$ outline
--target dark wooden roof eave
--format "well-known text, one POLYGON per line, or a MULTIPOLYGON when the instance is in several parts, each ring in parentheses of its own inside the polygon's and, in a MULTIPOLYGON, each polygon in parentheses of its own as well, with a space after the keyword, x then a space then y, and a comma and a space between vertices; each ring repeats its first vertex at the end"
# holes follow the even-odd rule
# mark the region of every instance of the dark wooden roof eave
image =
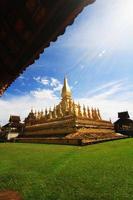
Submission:
MULTIPOLYGON (((0 45, 0 49, 2 50, 2 54, 0 56, 0 95, 4 94, 3 93, 18 76, 23 73, 23 72, 27 67, 35 62, 43 52, 45 48, 49 47, 51 42, 56 41, 58 37, 64 33, 67 26, 72 24, 77 15, 83 10, 85 6, 94 2, 96 0, 58 0, 52 9, 52 2, 50 5, 51 0, 49 2, 43 1, 40 7, 40 4, 36 5, 34 12, 31 14, 29 10, 31 5, 26 4, 22 3, 33 2, 29 0, 27 2, 20 0, 18 5, 15 8, 19 10, 14 10, 13 4, 10 9, 5 9, 1 7, 4 11, 0 12, 4 15, 1 15, 0 22, 2 25, 0 29, 0 41, 2 41, 0 45), (6 12, 12 13, 17 16, 10 20, 6 12), (26 18, 29 16, 30 19, 26 18)), ((4 2, 8 3, 8 0, 5 0, 1 2, 4 2)), ((38 0, 34 0, 34 2, 38 2, 38 0)))

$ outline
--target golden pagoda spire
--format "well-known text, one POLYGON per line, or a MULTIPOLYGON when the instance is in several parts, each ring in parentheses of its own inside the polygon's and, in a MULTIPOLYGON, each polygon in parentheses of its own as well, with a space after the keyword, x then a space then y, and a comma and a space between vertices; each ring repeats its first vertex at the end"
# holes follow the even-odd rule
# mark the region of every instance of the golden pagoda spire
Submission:
POLYGON ((83 116, 86 117, 87 117, 86 108, 84 104, 83 106, 83 116))
POLYGON ((51 106, 49 109, 49 119, 50 119, 54 118, 52 116, 51 106))
POLYGON ((72 101, 73 100, 69 99, 68 106, 69 114, 72 114, 73 111, 72 106, 72 101))
POLYGON ((95 119, 98 120, 99 118, 98 113, 96 107, 94 110, 95 115, 95 119))
POLYGON ((63 99, 66 98, 71 98, 71 90, 68 84, 67 78, 65 76, 64 81, 64 85, 63 86, 61 95, 63 99))
POLYGON ((33 108, 31 108, 31 113, 33 113, 33 108))
POLYGON ((44 112, 43 114, 43 110, 41 110, 41 117, 42 119, 44 112))
POLYGON ((34 112, 35 118, 37 118, 37 113, 35 109, 35 114, 34 112))
POLYGON ((91 111, 91 115, 93 120, 95 118, 94 114, 94 110, 92 106, 91 111))
POLYGON ((60 117, 59 114, 59 106, 57 106, 55 107, 57 118, 60 117))
POLYGON ((57 118, 56 107, 54 105, 53 114, 53 118, 57 118))
POLYGON ((100 111, 98 108, 97 111, 99 120, 102 120, 101 116, 100 111))
POLYGON ((87 107, 87 110, 88 118, 91 119, 91 115, 89 107, 87 107))
POLYGON ((76 115, 75 104, 73 100, 72 106, 73 114, 76 115))
POLYGON ((99 118, 98 112, 96 108, 93 109, 92 107, 92 117, 94 120, 98 120, 99 118))
POLYGON ((48 112, 46 107, 45 112, 45 117, 47 117, 48 112))
POLYGON ((60 104, 59 105, 59 117, 62 117, 63 115, 62 108, 60 104))
POLYGON ((38 111, 38 115, 37 118, 40 119, 40 111, 38 111))
POLYGON ((78 104, 78 116, 81 117, 82 117, 81 107, 79 103, 78 104))

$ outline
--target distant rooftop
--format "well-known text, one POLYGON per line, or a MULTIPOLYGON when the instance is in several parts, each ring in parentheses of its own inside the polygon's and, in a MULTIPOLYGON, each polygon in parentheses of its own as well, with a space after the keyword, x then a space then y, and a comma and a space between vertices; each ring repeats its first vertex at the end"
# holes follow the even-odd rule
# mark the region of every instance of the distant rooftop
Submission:
POLYGON ((128 111, 124 111, 126 112, 119 112, 118 114, 118 118, 123 119, 129 119, 130 117, 128 111))
POLYGON ((11 114, 9 120, 10 124, 12 122, 20 122, 20 116, 12 115, 11 114))

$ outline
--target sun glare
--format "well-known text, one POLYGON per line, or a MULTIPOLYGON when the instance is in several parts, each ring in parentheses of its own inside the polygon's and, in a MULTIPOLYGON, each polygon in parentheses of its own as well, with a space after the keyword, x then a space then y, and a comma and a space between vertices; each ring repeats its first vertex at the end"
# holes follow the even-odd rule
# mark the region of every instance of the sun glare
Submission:
MULTIPOLYGON (((128 0, 126 1, 122 1, 116 2, 116 6, 114 10, 115 11, 111 11, 111 16, 110 14, 111 19, 110 24, 110 28, 109 28, 111 32, 110 33, 110 37, 114 40, 120 39, 120 40, 128 34, 129 34, 129 32, 133 31, 133 2, 132 0, 128 0)), ((109 41, 112 42, 112 40, 109 41)))

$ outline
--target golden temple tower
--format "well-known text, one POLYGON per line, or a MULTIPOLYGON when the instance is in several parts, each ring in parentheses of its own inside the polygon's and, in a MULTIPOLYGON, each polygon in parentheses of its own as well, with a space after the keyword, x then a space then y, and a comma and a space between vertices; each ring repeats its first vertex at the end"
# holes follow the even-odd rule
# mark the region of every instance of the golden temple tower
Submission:
MULTIPOLYGON (((84 104, 82 109, 81 106, 79 103, 77 104, 73 101, 72 97, 72 93, 66 77, 64 79, 64 84, 61 92, 61 96, 62 98, 60 103, 52 109, 51 108, 47 109, 47 107, 43 113, 43 110, 33 113, 33 110, 31 110, 31 112, 29 115, 29 117, 27 117, 26 122, 28 125, 28 118, 31 121, 31 116, 34 118, 33 122, 37 124, 41 122, 42 123, 45 118, 45 121, 49 120, 53 120, 67 116, 72 116, 79 117, 85 119, 93 120, 97 121, 102 120, 101 115, 99 109, 94 108, 90 109, 88 108, 90 107, 85 107, 85 105, 84 104), (40 120, 42 121, 39 121, 40 120)), ((31 123, 30 121, 30 125, 31 123)))
POLYGON ((100 113, 99 109, 97 108, 91 107, 93 108, 83 106, 83 107, 78 103, 77 105, 72 98, 72 93, 68 83, 66 76, 64 79, 64 84, 61 93, 61 99, 60 103, 52 108, 47 109, 47 107, 44 112, 40 111, 33 113, 32 109, 28 116, 25 120, 25 125, 24 134, 26 138, 31 137, 31 136, 36 137, 51 138, 50 140, 57 138, 78 139, 89 140, 93 138, 94 136, 94 140, 98 138, 114 137, 114 129, 112 123, 109 121, 103 120, 100 113))
POLYGON ((60 105, 61 103, 62 112, 64 115, 70 113, 71 108, 72 104, 72 95, 71 90, 68 84, 67 78, 65 76, 64 81, 64 83, 61 94, 62 99, 60 105))
POLYGON ((62 94, 61 92, 62 99, 71 99, 72 93, 71 95, 71 90, 68 84, 67 78, 65 76, 64 80, 64 84, 62 90, 62 94))

